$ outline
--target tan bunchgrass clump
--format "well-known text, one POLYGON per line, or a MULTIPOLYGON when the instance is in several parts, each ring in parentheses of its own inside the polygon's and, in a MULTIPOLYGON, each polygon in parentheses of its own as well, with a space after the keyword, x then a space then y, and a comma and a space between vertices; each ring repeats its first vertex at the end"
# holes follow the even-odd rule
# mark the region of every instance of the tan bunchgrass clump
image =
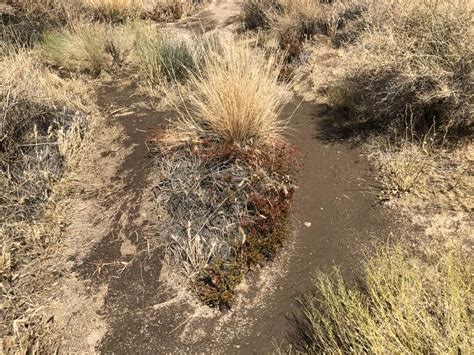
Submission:
POLYGON ((400 246, 378 252, 377 256, 367 262, 362 287, 359 289, 346 285, 338 271, 333 277, 321 274, 316 284, 316 294, 300 300, 302 316, 295 324, 295 337, 292 342, 296 349, 305 353, 317 354, 322 353, 369 353, 377 354, 396 353, 469 353, 474 345, 472 336, 473 328, 474 281, 472 263, 467 262, 468 255, 457 245, 437 249, 427 250, 421 255, 417 256, 400 246))
POLYGON ((183 95, 182 105, 177 107, 180 114, 179 119, 172 124, 172 137, 180 139, 206 139, 235 142, 243 144, 265 142, 279 137, 286 127, 286 122, 280 118, 280 114, 284 104, 290 99, 289 88, 290 84, 278 82, 282 65, 275 55, 267 55, 252 49, 245 44, 236 43, 233 39, 225 41, 209 41, 203 45, 202 63, 198 72, 190 77, 190 90, 183 95))
POLYGON ((363 35, 360 41, 346 61, 338 82, 331 92, 332 102, 337 106, 349 109, 349 119, 361 123, 366 129, 386 130, 391 128, 404 129, 407 117, 411 117, 415 131, 423 135, 433 127, 439 136, 448 139, 471 134, 473 106, 472 93, 472 61, 474 57, 474 46, 466 38, 472 38, 474 34, 472 16, 474 9, 472 1, 462 0, 450 1, 446 0, 412 1, 395 0, 386 3, 380 2, 372 6, 368 14, 372 30, 363 35))

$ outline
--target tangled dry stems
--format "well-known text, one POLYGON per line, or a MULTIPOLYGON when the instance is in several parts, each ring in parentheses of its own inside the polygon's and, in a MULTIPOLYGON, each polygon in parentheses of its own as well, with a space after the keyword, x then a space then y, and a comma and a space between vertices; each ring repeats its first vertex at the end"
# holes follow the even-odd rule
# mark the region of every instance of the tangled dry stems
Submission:
POLYGON ((234 288, 238 285, 247 269, 273 258, 288 232, 284 227, 289 211, 289 203, 293 192, 294 152, 283 142, 272 146, 242 147, 232 143, 206 142, 169 147, 158 141, 159 155, 156 161, 155 192, 157 207, 164 222, 160 229, 163 236, 167 236, 166 262, 185 276, 186 282, 206 304, 224 309, 232 305, 234 288))

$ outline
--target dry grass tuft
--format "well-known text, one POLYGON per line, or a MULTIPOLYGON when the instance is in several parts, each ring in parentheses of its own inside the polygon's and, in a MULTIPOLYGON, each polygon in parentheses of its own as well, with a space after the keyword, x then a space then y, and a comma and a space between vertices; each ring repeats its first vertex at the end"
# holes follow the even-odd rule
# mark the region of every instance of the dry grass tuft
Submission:
POLYGON ((287 124, 279 117, 284 104, 290 99, 289 90, 290 84, 278 82, 282 66, 280 61, 272 54, 268 55, 255 51, 246 45, 230 41, 226 43, 210 43, 205 49, 202 60, 203 64, 198 72, 190 77, 190 89, 183 101, 183 105, 179 108, 180 118, 172 124, 173 138, 180 140, 197 139, 206 139, 235 142, 244 144, 254 142, 258 143, 271 141, 279 137, 287 124))
POLYGON ((106 65, 110 63, 110 56, 107 52, 108 47, 106 27, 100 24, 96 24, 81 22, 73 25, 69 28, 63 28, 57 31, 46 33, 41 44, 41 49, 42 57, 47 63, 66 70, 88 72, 92 74, 98 74, 106 65))
POLYGON ((474 346, 472 337, 473 325, 473 275, 472 264, 465 261, 467 256, 457 244, 440 250, 426 250, 421 256, 416 256, 400 246, 379 252, 377 256, 367 262, 362 287, 357 289, 346 285, 338 272, 332 277, 320 274, 316 294, 301 300, 302 317, 295 323, 297 336, 292 342, 297 350, 307 353, 343 353, 347 352, 384 354, 389 353, 469 353, 474 346))

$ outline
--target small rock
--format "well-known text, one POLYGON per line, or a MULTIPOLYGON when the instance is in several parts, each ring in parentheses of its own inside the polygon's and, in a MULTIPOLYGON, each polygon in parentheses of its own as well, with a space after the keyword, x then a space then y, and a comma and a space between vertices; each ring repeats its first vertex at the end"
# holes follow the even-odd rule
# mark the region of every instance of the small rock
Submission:
POLYGON ((308 228, 311 227, 312 223, 310 222, 306 222, 305 221, 304 226, 308 228))

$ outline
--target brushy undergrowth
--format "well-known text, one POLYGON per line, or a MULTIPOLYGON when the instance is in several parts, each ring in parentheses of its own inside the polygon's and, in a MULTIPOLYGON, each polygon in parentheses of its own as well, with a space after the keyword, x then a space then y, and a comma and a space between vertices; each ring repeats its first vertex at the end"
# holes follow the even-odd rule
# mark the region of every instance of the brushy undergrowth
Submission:
POLYGON ((474 55, 474 46, 465 38, 470 38, 474 35, 472 18, 473 10, 472 2, 462 0, 450 1, 417 1, 409 3, 402 0, 396 0, 373 9, 373 17, 378 16, 372 31, 364 35, 347 60, 339 80, 331 92, 332 103, 341 108, 348 110, 348 120, 359 123, 361 130, 377 130, 386 132, 390 129, 404 129, 408 119, 416 132, 423 135, 433 128, 439 139, 453 139, 472 134, 473 91, 472 76, 472 66, 474 55), (387 12, 396 13, 396 16, 388 16, 387 12))
POLYGON ((13 353, 33 351, 43 351, 41 336, 49 326, 44 322, 40 322, 40 308, 38 298, 43 287, 36 282, 44 276, 40 259, 48 255, 59 226, 51 221, 55 218, 43 219, 45 208, 51 200, 54 185, 73 164, 88 126, 88 115, 92 107, 84 83, 75 80, 65 81, 40 65, 32 52, 22 51, 0 59, 0 231, 2 248, 0 262, 2 289, 2 324, 0 328, 4 351, 13 353))
POLYGON ((242 19, 245 29, 252 30, 262 29, 269 30, 275 35, 281 49, 286 51, 290 61, 299 57, 303 53, 305 41, 312 41, 317 34, 330 37, 335 44, 339 45, 354 41, 367 25, 366 13, 369 1, 363 0, 342 0, 328 1, 306 0, 246 0, 242 5, 242 19))
POLYGON ((70 20, 75 12, 76 16, 79 12, 74 2, 66 0, 50 0, 46 1, 30 0, 8 0, 0 5, 0 42, 4 42, 17 45, 32 45, 37 39, 41 38, 43 32, 48 29, 63 26, 70 20))
POLYGON ((158 139, 156 165, 155 188, 156 204, 161 217, 160 233, 166 237, 166 263, 184 277, 184 282, 205 304, 225 310, 232 306, 234 299, 234 291, 248 270, 273 259, 289 233, 287 226, 289 210, 294 188, 295 150, 283 142, 258 146, 242 146, 228 142, 207 141, 170 147, 158 139))
POLYGON ((380 251, 376 256, 367 262, 361 287, 348 286, 343 280, 339 272, 331 276, 321 274, 316 284, 316 293, 300 300, 302 315, 295 323, 296 337, 292 339, 295 350, 310 354, 329 353, 372 353, 376 354, 397 353, 435 353, 439 354, 456 353, 468 353, 473 349, 474 301, 473 289, 474 283, 472 266, 467 255, 458 244, 441 249, 428 249, 421 255, 415 254, 403 247, 399 246, 380 251))

